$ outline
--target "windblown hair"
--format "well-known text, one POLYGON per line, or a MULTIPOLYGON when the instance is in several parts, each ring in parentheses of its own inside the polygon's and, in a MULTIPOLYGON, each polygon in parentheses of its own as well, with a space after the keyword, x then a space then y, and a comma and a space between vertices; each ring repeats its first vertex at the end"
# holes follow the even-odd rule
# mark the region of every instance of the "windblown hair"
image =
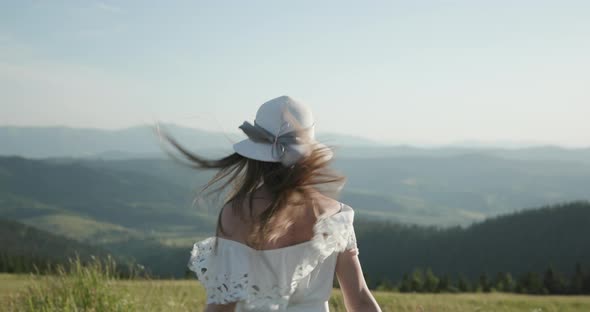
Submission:
MULTIPOLYGON (((233 213, 241 218, 252 222, 252 227, 246 242, 255 248, 259 247, 265 242, 274 241, 282 235, 281 231, 289 227, 292 223, 293 217, 304 208, 312 206, 312 191, 329 192, 334 192, 334 187, 327 186, 333 184, 339 190, 346 178, 329 167, 331 160, 326 155, 329 151, 329 147, 314 146, 311 153, 291 166, 285 167, 281 162, 267 162, 251 159, 235 153, 219 159, 206 159, 191 152, 181 145, 171 136, 158 128, 158 135, 176 148, 185 159, 184 163, 195 169, 217 169, 218 171, 210 181, 205 185, 201 191, 210 189, 213 185, 221 184, 208 192, 213 193, 220 192, 231 186, 227 196, 224 202, 224 206, 230 204, 233 213), (254 193, 262 184, 271 192, 271 202, 261 213, 255 214, 253 208, 254 193), (244 206, 249 207, 248 212, 244 206)), ((216 235, 227 234, 222 224, 220 211, 217 222, 216 235)), ((181 160, 170 153, 177 160, 181 160)))

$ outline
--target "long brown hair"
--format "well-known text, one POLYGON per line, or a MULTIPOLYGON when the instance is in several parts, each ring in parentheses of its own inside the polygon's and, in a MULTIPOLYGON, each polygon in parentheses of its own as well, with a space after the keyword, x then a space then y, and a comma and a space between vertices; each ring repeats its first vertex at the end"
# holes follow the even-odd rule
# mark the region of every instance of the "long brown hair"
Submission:
MULTIPOLYGON (((208 182, 201 191, 207 190, 216 184, 221 184, 213 189, 208 193, 217 193, 232 185, 223 205, 230 204, 234 214, 245 220, 251 220, 253 225, 251 232, 246 240, 250 246, 258 247, 265 242, 276 240, 281 234, 279 229, 285 229, 291 225, 291 217, 277 219, 279 212, 286 212, 286 216, 293 216, 299 211, 298 207, 309 207, 312 198, 311 193, 317 191, 334 195, 341 187, 346 178, 329 167, 332 158, 326 156, 331 153, 333 148, 323 145, 314 145, 311 153, 288 168, 279 162, 265 162, 248 158, 236 153, 217 159, 206 159, 191 152, 181 145, 170 135, 157 126, 156 131, 159 136, 176 148, 185 161, 171 153, 167 152, 172 157, 195 169, 218 169, 217 173, 208 182), (269 190, 272 198, 270 203, 260 214, 255 215, 253 209, 253 194, 262 183, 269 190), (243 205, 248 201, 249 213, 247 216, 243 205)), ((220 211, 218 218, 216 234, 226 234, 222 224, 220 211)))

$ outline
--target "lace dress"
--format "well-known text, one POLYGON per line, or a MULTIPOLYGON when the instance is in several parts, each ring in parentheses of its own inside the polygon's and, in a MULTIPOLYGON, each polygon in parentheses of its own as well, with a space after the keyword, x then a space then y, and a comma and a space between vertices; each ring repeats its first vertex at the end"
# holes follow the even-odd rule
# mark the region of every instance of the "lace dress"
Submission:
POLYGON ((223 304, 237 302, 235 311, 278 311, 301 312, 320 312, 329 311, 328 302, 332 289, 336 263, 338 253, 347 250, 358 252, 353 224, 354 210, 349 206, 342 203, 339 213, 319 218, 314 227, 314 236, 311 240, 298 244, 282 248, 266 250, 255 250, 244 244, 223 238, 211 237, 194 244, 188 266, 195 273, 207 292, 207 303, 223 304))

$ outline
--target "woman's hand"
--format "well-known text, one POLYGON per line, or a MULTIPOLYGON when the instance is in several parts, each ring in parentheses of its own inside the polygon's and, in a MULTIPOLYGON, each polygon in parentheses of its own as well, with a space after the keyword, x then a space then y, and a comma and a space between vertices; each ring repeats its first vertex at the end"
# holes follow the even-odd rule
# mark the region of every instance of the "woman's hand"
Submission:
POLYGON ((378 304, 368 288, 362 272, 361 264, 358 258, 358 249, 353 249, 351 250, 346 250, 338 255, 336 267, 336 272, 340 287, 344 296, 344 301, 347 311, 352 312, 362 311, 363 312, 382 312, 378 304))

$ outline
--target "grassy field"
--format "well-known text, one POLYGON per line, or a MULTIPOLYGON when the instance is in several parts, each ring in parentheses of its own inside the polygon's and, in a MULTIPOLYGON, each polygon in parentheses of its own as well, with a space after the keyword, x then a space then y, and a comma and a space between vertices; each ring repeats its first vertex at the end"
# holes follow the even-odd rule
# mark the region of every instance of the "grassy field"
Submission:
MULTIPOLYGON (((381 306, 383 311, 402 311, 406 312, 429 311, 445 312, 480 311, 524 311, 531 312, 572 311, 590 311, 590 296, 533 296, 495 293, 489 294, 405 294, 386 292, 375 292, 376 297, 381 306)), ((112 285, 114 289, 126 294, 126 300, 131 301, 135 311, 200 311, 204 304, 205 293, 196 280, 159 280, 155 281, 143 280, 118 280, 112 285)), ((20 275, 0 274, 0 306, 8 306, 8 303, 15 294, 25 289, 31 283, 39 283, 27 275, 20 275)), ((332 311, 345 311, 341 293, 335 289, 330 302, 332 311)))

